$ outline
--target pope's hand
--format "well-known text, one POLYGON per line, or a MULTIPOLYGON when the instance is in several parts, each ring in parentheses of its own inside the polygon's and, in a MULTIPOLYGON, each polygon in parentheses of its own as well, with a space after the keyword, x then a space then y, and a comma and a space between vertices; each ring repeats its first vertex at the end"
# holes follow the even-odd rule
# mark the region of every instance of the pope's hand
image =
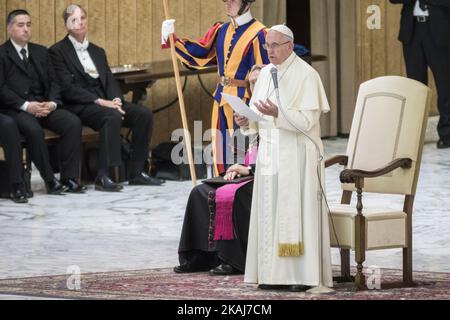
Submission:
POLYGON ((171 34, 175 33, 175 21, 177 20, 171 19, 163 21, 162 26, 162 32, 161 30, 162 38, 162 43, 163 45, 166 44, 168 39, 170 35, 171 34))
POLYGON ((240 115, 236 113, 234 117, 235 119, 236 124, 241 127, 248 127, 249 125, 249 120, 247 118, 240 115))
POLYGON ((264 102, 260 100, 259 103, 255 103, 256 108, 264 115, 271 116, 275 118, 278 118, 279 111, 278 106, 273 103, 269 98, 266 102, 264 102))

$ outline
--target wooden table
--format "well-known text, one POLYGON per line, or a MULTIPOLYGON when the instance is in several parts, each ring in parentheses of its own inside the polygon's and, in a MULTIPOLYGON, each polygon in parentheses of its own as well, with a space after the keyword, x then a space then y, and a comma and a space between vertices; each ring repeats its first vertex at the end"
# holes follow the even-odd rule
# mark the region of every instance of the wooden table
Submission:
MULTIPOLYGON (((158 80, 163 79, 173 78, 174 74, 172 61, 164 61, 162 62, 155 62, 139 65, 133 65, 121 67, 116 67, 112 68, 113 74, 118 81, 124 94, 132 91, 132 103, 138 103, 146 99, 147 89, 152 87, 158 80), (131 71, 126 71, 128 66, 131 71), (139 70, 133 71, 134 68, 139 70)), ((188 69, 182 65, 180 68, 180 74, 182 77, 186 77, 186 82, 188 76, 217 73, 217 67, 213 66, 200 70, 188 69)))
MULTIPOLYGON (((158 80, 163 79, 173 78, 174 76, 172 61, 162 61, 149 63, 115 67, 112 68, 113 73, 120 84, 123 94, 126 94, 132 91, 132 103, 138 103, 146 99, 147 93, 147 89, 152 87, 158 80)), ((181 65, 180 70, 181 77, 185 77, 185 83, 190 75, 199 77, 204 74, 210 74, 217 73, 217 66, 211 66, 201 70, 189 69, 181 65)), ((327 61, 327 57, 322 55, 312 55, 312 56, 301 57, 310 64, 313 62, 327 61)), ((175 104, 176 100, 168 106, 175 104)), ((207 92, 210 97, 211 93, 207 92)), ((205 91, 207 90, 203 87, 205 91)))

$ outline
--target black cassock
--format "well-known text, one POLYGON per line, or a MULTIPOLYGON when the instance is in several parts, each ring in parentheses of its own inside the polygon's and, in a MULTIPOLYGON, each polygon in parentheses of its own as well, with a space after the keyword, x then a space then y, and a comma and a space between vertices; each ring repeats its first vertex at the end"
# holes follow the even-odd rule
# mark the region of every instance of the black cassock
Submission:
POLYGON ((253 188, 253 180, 239 189, 236 193, 232 211, 235 240, 227 241, 214 241, 214 231, 216 211, 215 201, 216 191, 219 186, 215 185, 202 184, 194 188, 190 195, 186 210, 182 232, 179 247, 179 261, 181 265, 188 264, 194 267, 199 271, 204 271, 215 268, 222 263, 229 264, 243 273, 245 270, 245 264, 251 207, 251 203, 253 188))

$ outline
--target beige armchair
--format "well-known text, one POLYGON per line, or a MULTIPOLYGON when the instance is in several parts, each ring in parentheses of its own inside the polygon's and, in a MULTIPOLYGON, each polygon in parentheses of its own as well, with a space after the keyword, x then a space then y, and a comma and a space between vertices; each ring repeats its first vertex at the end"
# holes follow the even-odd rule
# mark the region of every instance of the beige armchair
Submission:
POLYGON ((341 204, 331 206, 330 224, 331 246, 341 248, 341 279, 352 280, 350 273, 350 249, 355 251, 355 258, 357 265, 357 272, 354 281, 357 290, 366 288, 366 281, 363 272, 363 264, 366 258, 366 251, 396 248, 403 248, 403 280, 400 284, 406 286, 413 285, 412 266, 412 218, 413 206, 417 185, 431 96, 430 89, 417 81, 397 76, 388 76, 371 80, 361 85, 349 139, 346 156, 339 156, 326 161, 326 168, 338 163, 346 167, 340 176, 343 192, 341 204), (363 193, 388 194, 404 195, 405 199, 403 208, 392 210, 384 208, 366 208, 363 203, 363 193), (350 205, 353 192, 356 192, 357 205, 350 205))

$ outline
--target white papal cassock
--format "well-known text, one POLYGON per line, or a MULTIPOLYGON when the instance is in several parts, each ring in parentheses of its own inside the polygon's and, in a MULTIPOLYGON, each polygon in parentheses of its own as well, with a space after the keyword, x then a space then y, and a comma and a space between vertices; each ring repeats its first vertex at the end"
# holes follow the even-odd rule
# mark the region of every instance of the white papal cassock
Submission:
MULTIPOLYGON (((317 162, 318 156, 314 144, 290 125, 281 111, 277 119, 265 115, 266 122, 250 123, 250 128, 243 128, 243 133, 252 133, 257 130, 260 136, 260 142, 253 196, 246 265, 245 282, 249 283, 287 285, 301 285, 316 286, 319 281, 318 219, 319 215, 317 162)), ((281 105, 290 121, 316 141, 320 147, 323 155, 323 147, 320 136, 320 115, 330 110, 326 95, 318 73, 309 65, 293 53, 284 63, 277 67, 278 71, 281 105)), ((278 105, 270 71, 275 66, 271 64, 263 69, 256 85, 250 105, 253 110, 259 113, 253 103, 260 100, 264 101, 268 98, 278 105)), ((323 281, 326 286, 332 286, 329 228, 326 206, 323 201, 323 281)), ((324 170, 322 165, 322 181, 324 181, 324 170)))

